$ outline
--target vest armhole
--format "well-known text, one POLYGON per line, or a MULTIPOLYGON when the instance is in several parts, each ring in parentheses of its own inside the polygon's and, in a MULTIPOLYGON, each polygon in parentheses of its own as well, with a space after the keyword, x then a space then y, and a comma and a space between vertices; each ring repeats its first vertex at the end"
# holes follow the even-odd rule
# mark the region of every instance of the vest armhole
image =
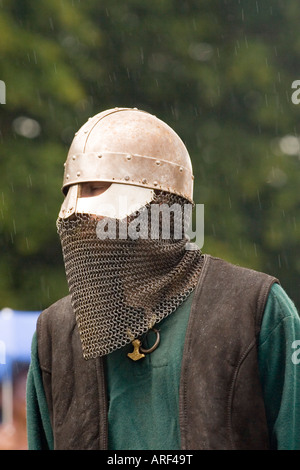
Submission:
POLYGON ((276 283, 280 284, 278 280, 275 278, 268 275, 265 276, 268 276, 262 287, 261 291, 257 299, 257 306, 255 318, 255 331, 256 339, 257 339, 260 332, 263 316, 268 297, 270 293, 272 286, 276 283))

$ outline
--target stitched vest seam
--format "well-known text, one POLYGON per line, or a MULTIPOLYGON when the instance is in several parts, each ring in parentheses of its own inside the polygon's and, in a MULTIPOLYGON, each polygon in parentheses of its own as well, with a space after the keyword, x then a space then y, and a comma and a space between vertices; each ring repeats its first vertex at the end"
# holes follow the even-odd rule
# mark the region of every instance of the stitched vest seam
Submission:
POLYGON ((41 359, 39 351, 39 346, 41 343, 43 351, 45 348, 45 337, 46 329, 44 325, 43 318, 41 315, 38 318, 36 327, 37 333, 37 346, 38 358, 41 370, 45 370, 45 372, 49 373, 49 368, 46 367, 41 364, 41 359))
POLYGON ((241 357, 235 369, 232 380, 229 390, 227 410, 227 426, 231 448, 234 451, 235 447, 233 436, 232 420, 233 402, 234 395, 235 389, 236 384, 240 368, 246 358, 251 351, 256 345, 256 339, 253 339, 244 352, 241 357))
POLYGON ((106 388, 104 370, 104 364, 102 358, 99 358, 96 362, 96 369, 98 389, 97 391, 98 395, 99 419, 99 450, 107 450, 108 446, 108 424, 107 409, 106 388), (104 423, 102 426, 102 422, 104 423))

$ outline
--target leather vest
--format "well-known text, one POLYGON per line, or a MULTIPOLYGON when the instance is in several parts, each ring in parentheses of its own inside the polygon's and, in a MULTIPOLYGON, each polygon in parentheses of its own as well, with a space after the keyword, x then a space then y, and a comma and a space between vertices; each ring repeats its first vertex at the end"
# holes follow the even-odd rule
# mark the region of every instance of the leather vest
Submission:
MULTIPOLYGON (((206 254, 195 292, 186 333, 181 370, 179 402, 180 409, 179 414, 182 450, 248 450, 269 449, 269 439, 258 369, 257 344, 264 309, 271 285, 279 280, 266 274, 234 265, 206 254)), ((54 304, 42 313, 38 319, 37 330, 39 359, 54 437, 54 448, 70 450, 81 449, 107 449, 108 422, 106 389, 103 358, 84 360, 78 331, 69 295, 54 304)))

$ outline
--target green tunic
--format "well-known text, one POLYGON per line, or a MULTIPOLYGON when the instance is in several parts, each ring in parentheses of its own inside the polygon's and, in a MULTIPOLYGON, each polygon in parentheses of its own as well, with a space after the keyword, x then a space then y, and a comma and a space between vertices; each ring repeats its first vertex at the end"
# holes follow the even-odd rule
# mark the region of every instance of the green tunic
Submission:
MULTIPOLYGON (((157 349, 140 361, 134 362, 127 358, 127 353, 132 349, 131 345, 107 355, 105 362, 109 401, 108 421, 109 425, 109 450, 180 450, 179 409, 179 388, 181 361, 185 334, 193 296, 191 295, 175 312, 160 323, 161 343, 157 349)), ((274 284, 271 289, 266 305, 260 334, 258 351, 259 357, 259 367, 272 448, 277 449, 300 449, 300 366, 297 353, 296 341, 300 339, 300 319, 293 303, 279 284, 274 284)), ((39 367, 36 335, 34 335, 32 345, 32 359, 28 375, 27 392, 27 403, 28 441, 29 449, 53 449, 53 436, 39 367)))

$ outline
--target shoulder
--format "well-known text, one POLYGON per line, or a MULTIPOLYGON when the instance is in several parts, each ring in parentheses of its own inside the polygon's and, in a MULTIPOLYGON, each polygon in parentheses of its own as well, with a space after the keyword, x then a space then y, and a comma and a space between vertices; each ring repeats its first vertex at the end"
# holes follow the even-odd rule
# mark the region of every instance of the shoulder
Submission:
POLYGON ((277 310, 280 321, 281 320, 289 316, 294 317, 294 316, 298 317, 298 313, 295 304, 281 285, 275 283, 270 292, 268 299, 267 307, 277 310))
POLYGON ((50 365, 52 358, 57 354, 58 350, 62 356, 68 351, 68 345, 73 336, 76 325, 76 321, 71 302, 71 296, 66 296, 53 304, 43 311, 38 318, 36 332, 38 355, 41 366, 46 369, 50 369, 50 365))
POLYGON ((58 300, 46 309, 42 311, 38 318, 37 327, 38 335, 41 328, 47 328, 47 330, 58 329, 65 327, 69 324, 71 326, 75 323, 75 319, 71 302, 71 296, 70 295, 58 300))
POLYGON ((265 309, 264 314, 260 338, 260 343, 262 344, 273 336, 276 335, 285 338, 286 334, 299 336, 300 332, 300 318, 296 307, 294 303, 283 288, 279 284, 274 284, 271 289, 268 297, 265 309))
POLYGON ((195 294, 196 302, 199 303, 199 296, 202 299, 208 299, 210 309, 217 308, 221 305, 233 317, 240 311, 239 315, 249 313, 255 320, 256 328, 259 328, 265 305, 271 288, 274 283, 279 283, 278 279, 268 274, 233 264, 220 258, 214 257, 210 255, 204 255, 204 262, 198 285, 195 294))
POLYGON ((234 285, 238 286, 238 285, 242 286, 246 285, 250 286, 254 286, 256 284, 261 285, 263 282, 267 285, 271 285, 275 282, 279 283, 278 279, 273 276, 266 273, 262 272, 249 268, 234 264, 223 259, 206 254, 204 256, 209 272, 210 270, 219 282, 226 279, 226 281, 230 280, 234 281, 234 285))

